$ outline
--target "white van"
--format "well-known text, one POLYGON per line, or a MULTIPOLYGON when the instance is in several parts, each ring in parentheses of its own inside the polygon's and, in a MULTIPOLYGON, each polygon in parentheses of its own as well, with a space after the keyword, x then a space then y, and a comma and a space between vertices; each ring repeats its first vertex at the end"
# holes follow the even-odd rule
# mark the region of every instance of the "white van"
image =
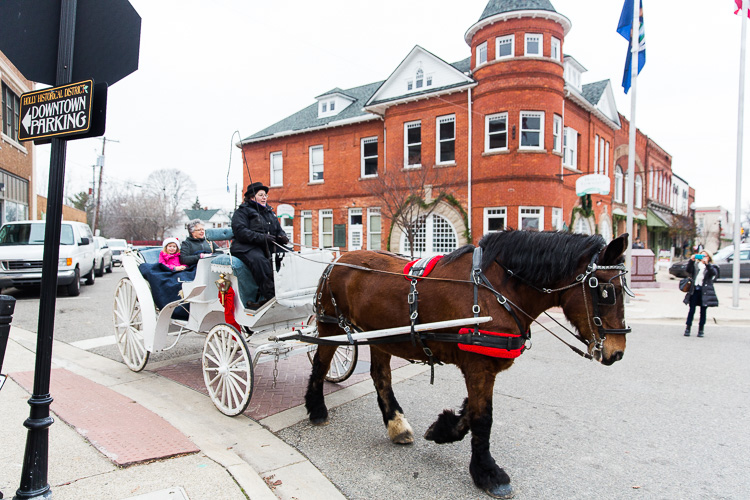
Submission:
MULTIPOLYGON (((10 287, 20 288, 41 283, 43 254, 45 231, 45 221, 18 221, 5 224, 0 229, 0 289, 10 287)), ((95 245, 90 227, 84 223, 72 221, 62 221, 61 228, 57 285, 66 287, 68 295, 77 296, 80 292, 80 278, 85 278, 86 285, 92 285, 95 280, 94 266, 95 262, 95 245)))

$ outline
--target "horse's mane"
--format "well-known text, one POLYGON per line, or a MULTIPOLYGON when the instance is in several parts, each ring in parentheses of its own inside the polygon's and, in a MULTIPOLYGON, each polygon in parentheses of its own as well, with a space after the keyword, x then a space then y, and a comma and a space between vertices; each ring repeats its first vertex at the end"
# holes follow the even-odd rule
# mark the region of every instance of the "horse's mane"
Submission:
MULTIPOLYGON (((478 243, 483 250, 481 268, 485 271, 495 261, 505 268, 526 281, 540 287, 551 287, 560 281, 573 275, 582 258, 589 259, 606 245, 600 234, 591 236, 564 232, 547 231, 543 232, 534 232, 514 230, 507 230, 500 232, 486 234, 478 243)), ((466 245, 449 254, 444 260, 447 265, 462 255, 473 251, 474 245, 466 245)))

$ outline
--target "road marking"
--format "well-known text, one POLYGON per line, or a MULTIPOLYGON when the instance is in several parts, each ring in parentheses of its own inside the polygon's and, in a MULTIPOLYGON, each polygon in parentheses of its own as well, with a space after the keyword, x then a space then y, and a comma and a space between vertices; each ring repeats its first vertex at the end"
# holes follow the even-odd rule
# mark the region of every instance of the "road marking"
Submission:
POLYGON ((82 340, 70 343, 70 345, 84 350, 89 350, 94 348, 106 346, 115 344, 115 338, 113 334, 108 336, 82 340))

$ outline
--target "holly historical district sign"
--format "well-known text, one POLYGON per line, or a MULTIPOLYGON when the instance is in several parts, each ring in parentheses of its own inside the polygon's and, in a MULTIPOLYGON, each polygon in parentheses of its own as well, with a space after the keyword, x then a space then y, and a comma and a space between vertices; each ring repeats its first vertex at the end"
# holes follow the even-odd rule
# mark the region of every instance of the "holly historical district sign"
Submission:
POLYGON ((92 80, 87 80, 57 87, 40 90, 22 94, 20 101, 20 124, 18 141, 23 141, 84 133, 88 131, 91 125, 91 115, 94 85, 92 80))

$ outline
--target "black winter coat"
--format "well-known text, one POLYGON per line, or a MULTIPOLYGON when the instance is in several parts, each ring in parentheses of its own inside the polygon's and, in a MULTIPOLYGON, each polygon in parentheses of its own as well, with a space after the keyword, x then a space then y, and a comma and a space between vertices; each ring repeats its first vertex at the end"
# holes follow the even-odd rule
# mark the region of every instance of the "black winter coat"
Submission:
POLYGON ((180 249, 180 262, 185 265, 190 266, 196 264, 199 260, 199 253, 213 253, 214 250, 212 244, 204 238, 198 239, 189 236, 182 243, 180 249))
MULTIPOLYGON (((718 274, 718 267, 713 264, 707 264, 702 285, 702 307, 717 307, 719 303, 714 287, 713 282, 718 274)), ((699 266, 695 265, 695 261, 691 260, 687 263, 686 271, 692 278, 693 285, 691 287, 690 291, 687 292, 683 301, 686 305, 690 303, 690 299, 695 289, 697 275, 699 271, 699 266)))
POLYGON ((229 250, 233 253, 243 253, 255 247, 262 249, 266 255, 270 257, 270 252, 278 251, 278 247, 266 244, 266 234, 275 237, 286 236, 271 206, 263 206, 251 200, 243 203, 236 210, 232 218, 232 228, 234 237, 229 250))

